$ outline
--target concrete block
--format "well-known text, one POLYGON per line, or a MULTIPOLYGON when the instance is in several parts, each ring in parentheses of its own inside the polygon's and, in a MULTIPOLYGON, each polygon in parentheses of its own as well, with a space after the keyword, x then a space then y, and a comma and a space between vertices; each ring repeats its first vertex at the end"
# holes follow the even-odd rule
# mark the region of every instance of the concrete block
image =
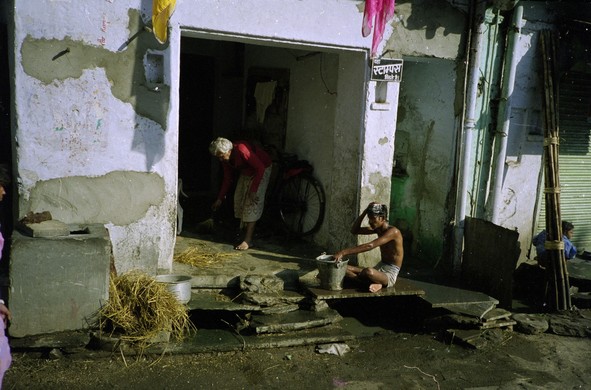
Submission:
POLYGON ((111 245, 107 232, 103 225, 85 225, 84 227, 70 226, 71 234, 67 236, 46 238, 35 238, 26 236, 15 230, 12 237, 10 266, 9 273, 11 281, 8 303, 13 316, 9 330, 9 334, 14 337, 19 337, 70 330, 87 329, 88 323, 108 298, 111 245))
POLYGON ((37 238, 40 237, 46 237, 69 236, 70 232, 69 226, 63 222, 56 220, 48 220, 37 223, 23 224, 21 223, 17 224, 17 228, 23 233, 29 236, 37 238))

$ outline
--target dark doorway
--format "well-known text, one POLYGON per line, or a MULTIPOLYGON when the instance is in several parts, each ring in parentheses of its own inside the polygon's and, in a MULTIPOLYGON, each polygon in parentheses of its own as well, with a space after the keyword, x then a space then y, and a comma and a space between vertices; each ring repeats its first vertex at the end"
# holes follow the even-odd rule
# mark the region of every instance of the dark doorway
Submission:
POLYGON ((213 136, 213 115, 215 62, 213 57, 206 56, 189 53, 181 53, 180 72, 179 109, 179 132, 178 175, 183 181, 183 186, 186 191, 202 193, 210 191, 211 183, 211 158, 208 152, 208 148, 213 136))

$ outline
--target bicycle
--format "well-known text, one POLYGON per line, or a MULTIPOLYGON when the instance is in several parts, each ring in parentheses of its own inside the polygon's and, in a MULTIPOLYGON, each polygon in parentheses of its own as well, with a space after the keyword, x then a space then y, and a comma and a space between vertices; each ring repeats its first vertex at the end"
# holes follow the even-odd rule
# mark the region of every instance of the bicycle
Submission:
POLYGON ((299 237, 307 236, 318 231, 323 222, 325 211, 325 194, 321 184, 313 175, 313 167, 308 161, 298 159, 297 155, 281 152, 276 146, 266 144, 265 149, 273 159, 273 171, 270 185, 267 192, 266 201, 269 210, 279 216, 283 226, 289 234, 299 237))

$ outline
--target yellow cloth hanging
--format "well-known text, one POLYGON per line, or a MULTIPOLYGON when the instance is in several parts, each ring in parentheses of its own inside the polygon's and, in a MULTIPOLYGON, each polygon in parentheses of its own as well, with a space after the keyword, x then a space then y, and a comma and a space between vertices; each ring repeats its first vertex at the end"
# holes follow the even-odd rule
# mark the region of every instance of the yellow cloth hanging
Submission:
POLYGON ((152 18, 153 32, 157 40, 161 43, 165 43, 167 39, 167 34, 168 22, 174 11, 176 3, 176 0, 153 0, 152 14, 152 18))

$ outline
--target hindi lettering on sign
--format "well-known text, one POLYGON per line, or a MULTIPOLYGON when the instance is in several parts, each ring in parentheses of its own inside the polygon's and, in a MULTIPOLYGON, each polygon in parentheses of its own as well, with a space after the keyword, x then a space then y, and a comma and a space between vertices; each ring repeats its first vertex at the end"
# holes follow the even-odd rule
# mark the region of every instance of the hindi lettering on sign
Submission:
POLYGON ((402 60, 382 59, 375 59, 372 65, 371 80, 388 81, 401 81, 402 65, 402 60))

